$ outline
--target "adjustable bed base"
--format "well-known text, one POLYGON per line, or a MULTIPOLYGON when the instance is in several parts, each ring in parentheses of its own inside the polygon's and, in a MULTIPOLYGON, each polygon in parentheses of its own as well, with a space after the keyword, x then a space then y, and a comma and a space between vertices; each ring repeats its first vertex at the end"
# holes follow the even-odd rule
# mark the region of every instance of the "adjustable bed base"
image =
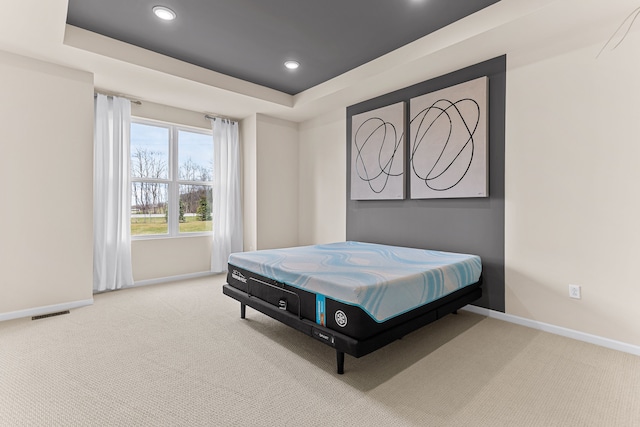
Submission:
POLYGON ((323 326, 285 310, 280 309, 276 306, 226 284, 223 287, 223 293, 241 303, 241 319, 246 317, 246 305, 301 332, 314 338, 336 349, 337 365, 337 374, 344 374, 344 353, 358 358, 370 353, 450 313, 454 313, 459 309, 481 297, 482 292, 480 286, 481 282, 477 282, 473 289, 463 289, 450 297, 457 297, 450 301, 442 302, 440 301, 423 314, 364 340, 353 338, 323 326))
MULTIPOLYGON (((481 297, 482 276, 476 271, 465 280, 473 283, 464 283, 458 288, 433 299, 410 308, 395 308, 400 311, 390 316, 381 314, 384 309, 377 310, 382 304, 385 292, 403 292, 403 284, 392 280, 382 286, 376 293, 362 297, 367 291, 360 289, 356 293, 363 298, 362 305, 316 291, 317 287, 305 280, 305 288, 300 287, 300 282, 280 271, 274 271, 273 266, 289 271, 296 268, 289 257, 273 261, 265 260, 264 254, 283 254, 277 250, 232 255, 229 260, 227 284, 223 285, 223 293, 240 302, 241 318, 246 318, 246 305, 301 332, 318 340, 335 349, 338 375, 344 372, 344 353, 358 358, 370 353, 448 314, 452 313, 481 297), (243 257, 256 257, 252 254, 260 255, 259 266, 248 263, 243 257), (287 281, 277 279, 287 277, 287 281)), ((386 251, 390 247, 347 242, 353 248, 357 251, 381 248, 386 251)), ((324 251, 329 250, 332 255, 338 254, 343 263, 343 252, 333 252, 344 248, 328 245, 318 246, 324 251)), ((333 274, 333 270, 325 265, 315 276, 333 274)), ((303 252, 301 256, 306 262, 314 256, 303 252)), ((419 280, 413 277, 406 286, 415 286, 411 282, 419 280)), ((344 277, 347 282, 349 277, 337 274, 338 278, 344 277)), ((284 251, 299 250, 296 248, 289 248, 284 251)), ((398 300, 389 302, 398 306, 398 300)), ((327 263, 318 261, 312 265, 327 263)), ((386 268, 376 264, 376 268, 386 268)), ((349 245, 346 250, 353 250, 349 245)), ((305 264, 305 269, 311 268, 305 264)), ((377 277, 382 273, 376 272, 377 277)))

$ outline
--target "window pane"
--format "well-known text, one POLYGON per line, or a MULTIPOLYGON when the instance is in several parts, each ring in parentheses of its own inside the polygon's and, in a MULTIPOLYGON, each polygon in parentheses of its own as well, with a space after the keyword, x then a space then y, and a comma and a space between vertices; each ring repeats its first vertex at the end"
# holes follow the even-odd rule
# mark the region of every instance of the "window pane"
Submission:
POLYGON ((198 185, 180 185, 179 229, 180 233, 189 232, 201 232, 212 231, 212 220, 211 216, 212 196, 212 186, 198 185))
POLYGON ((141 178, 149 178, 168 179, 169 152, 169 128, 137 123, 131 123, 130 147, 131 157, 131 176, 141 178))
POLYGON ((131 235, 164 234, 168 234, 168 223, 167 219, 168 205, 168 184, 152 182, 133 182, 132 187, 131 216, 131 235))
POLYGON ((213 140, 211 135, 202 134, 198 133, 180 130, 178 133, 178 143, 179 179, 191 181, 212 181, 213 159, 213 140))

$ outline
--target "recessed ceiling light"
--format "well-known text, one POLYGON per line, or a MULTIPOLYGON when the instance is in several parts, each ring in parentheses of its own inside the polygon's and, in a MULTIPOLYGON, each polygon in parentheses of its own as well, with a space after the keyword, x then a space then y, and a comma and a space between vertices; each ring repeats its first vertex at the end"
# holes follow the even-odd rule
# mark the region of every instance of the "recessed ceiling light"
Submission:
POLYGON ((172 10, 166 7, 162 6, 156 6, 152 8, 153 12, 158 18, 169 21, 174 20, 176 17, 176 13, 172 10))
POLYGON ((287 69, 294 70, 298 68, 300 64, 296 61, 290 60, 284 63, 284 65, 287 69))

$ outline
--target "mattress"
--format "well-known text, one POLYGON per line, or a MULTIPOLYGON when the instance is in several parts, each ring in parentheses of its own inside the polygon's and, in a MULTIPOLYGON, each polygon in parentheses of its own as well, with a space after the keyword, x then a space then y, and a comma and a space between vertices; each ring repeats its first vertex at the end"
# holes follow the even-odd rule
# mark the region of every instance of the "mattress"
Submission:
POLYGON ((315 294, 317 313, 316 322, 323 324, 325 297, 349 305, 358 307, 368 314, 375 322, 381 323, 442 298, 463 288, 479 282, 482 270, 481 259, 476 255, 464 254, 349 241, 328 244, 230 254, 229 260, 229 276, 241 282, 247 281, 243 273, 232 268, 236 267, 247 272, 253 272, 280 283, 315 294))

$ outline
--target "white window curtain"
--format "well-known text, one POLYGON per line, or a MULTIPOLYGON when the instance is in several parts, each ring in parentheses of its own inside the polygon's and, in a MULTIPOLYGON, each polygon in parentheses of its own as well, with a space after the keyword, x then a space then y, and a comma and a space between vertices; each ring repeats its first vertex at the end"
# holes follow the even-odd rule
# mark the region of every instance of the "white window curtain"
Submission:
POLYGON ((133 284, 131 260, 130 211, 131 203, 129 169, 129 139, 131 115, 130 101, 126 99, 97 94, 95 100, 94 155, 94 276, 93 291, 99 292, 118 289, 133 284))
POLYGON ((211 261, 211 271, 215 273, 227 271, 227 265, 229 254, 243 251, 243 226, 241 204, 240 173, 240 161, 238 129, 238 123, 226 119, 214 118, 212 124, 214 147, 214 172, 212 217, 213 221, 213 237, 211 261))

